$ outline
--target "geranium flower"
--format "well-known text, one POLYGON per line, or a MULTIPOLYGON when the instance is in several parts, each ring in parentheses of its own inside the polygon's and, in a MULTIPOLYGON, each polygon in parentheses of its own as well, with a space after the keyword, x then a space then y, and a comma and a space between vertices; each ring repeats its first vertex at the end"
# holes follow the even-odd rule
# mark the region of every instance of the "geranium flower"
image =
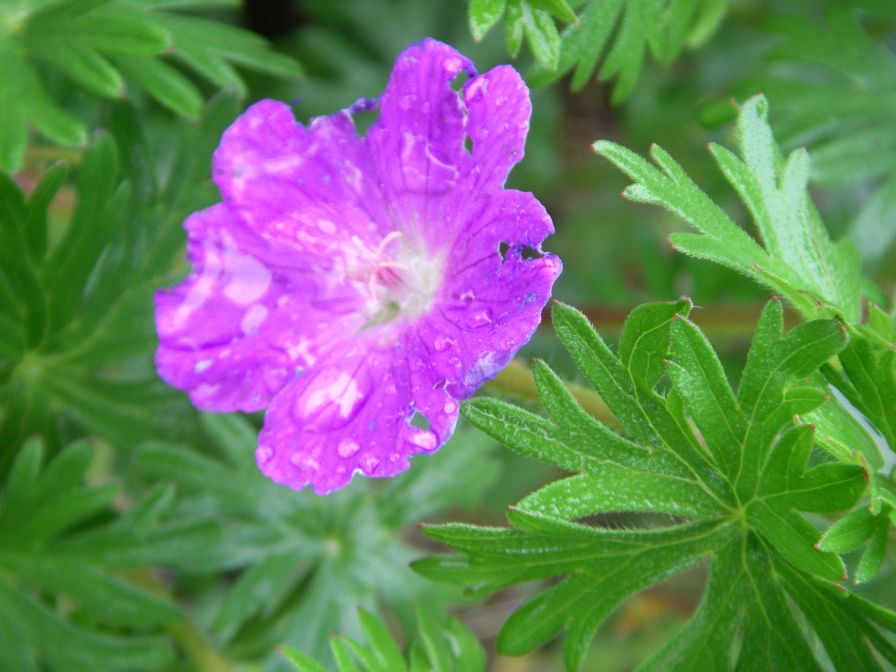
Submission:
POLYGON ((224 202, 192 215, 185 223, 193 272, 180 286, 156 294, 157 370, 167 382, 186 391, 199 409, 222 412, 267 410, 256 454, 260 469, 276 482, 298 489, 310 483, 319 495, 346 485, 356 472, 373 477, 392 476, 407 468, 409 455, 436 450, 452 435, 460 402, 504 367, 535 330, 562 263, 539 248, 553 229, 549 216, 532 194, 502 188, 510 168, 521 159, 531 111, 527 88, 514 68, 503 65, 477 77, 472 63, 449 46, 427 38, 401 53, 378 104, 368 101, 302 126, 285 103, 265 99, 251 107, 226 131, 214 156, 214 178, 224 202), (351 117, 359 108, 376 106, 380 116, 362 139, 351 117), (458 92, 451 84, 464 71, 470 76, 458 92))

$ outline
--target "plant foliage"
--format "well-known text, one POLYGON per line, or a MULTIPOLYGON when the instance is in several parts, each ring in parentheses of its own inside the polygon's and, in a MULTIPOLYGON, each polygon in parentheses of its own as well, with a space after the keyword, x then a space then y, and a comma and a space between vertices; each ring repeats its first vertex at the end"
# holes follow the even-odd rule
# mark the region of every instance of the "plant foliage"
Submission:
POLYGON ((896 98, 890 94, 896 86, 896 54, 886 40, 877 39, 868 30, 886 30, 885 26, 875 25, 875 14, 886 14, 886 4, 866 3, 865 12, 842 2, 829 9, 826 23, 807 22, 796 16, 774 16, 769 26, 781 37, 768 54, 768 66, 761 71, 747 75, 736 87, 739 92, 765 91, 774 108, 777 135, 786 146, 807 145, 812 151, 812 180, 818 184, 841 188, 848 185, 873 185, 873 194, 863 196, 861 208, 851 220, 850 235, 865 259, 880 260, 893 242, 896 229, 889 225, 896 216, 896 132, 891 121, 896 112, 896 98))
POLYGON ((137 452, 138 471, 150 482, 173 482, 179 494, 174 508, 179 519, 199 524, 224 523, 228 534, 188 558, 192 571, 201 573, 230 572, 235 582, 210 619, 210 630, 226 644, 225 651, 235 659, 251 659, 273 651, 276 645, 286 643, 323 658, 329 633, 356 629, 354 609, 358 604, 376 613, 384 603, 409 626, 413 620, 413 603, 424 601, 430 606, 458 596, 453 592, 407 574, 407 565, 421 553, 401 539, 400 532, 407 525, 435 511, 477 500, 496 475, 495 465, 483 457, 490 442, 463 430, 453 441, 457 450, 442 451, 410 472, 381 486, 359 483, 326 499, 277 486, 260 474, 253 458, 257 429, 236 416, 204 415, 201 420, 204 432, 198 443, 207 449, 205 453, 188 446, 158 442, 145 443, 137 452))
POLYGON ((242 65, 278 76, 297 77, 300 71, 295 60, 269 50, 264 40, 239 28, 175 11, 180 3, 167 0, 15 0, 0 7, 0 68, 5 74, 0 83, 0 168, 13 171, 20 166, 27 140, 29 122, 50 141, 69 146, 85 145, 87 138, 86 126, 47 84, 46 71, 59 73, 84 90, 104 98, 122 98, 130 87, 142 90, 168 109, 195 119, 200 113, 203 98, 198 87, 169 61, 177 63, 219 87, 230 87, 245 94, 245 84, 233 65, 242 65), (162 58, 169 53, 174 59, 162 58))
POLYGON ((868 488, 862 467, 816 459, 814 428, 791 419, 820 406, 826 396, 806 377, 847 345, 844 326, 832 320, 813 320, 784 333, 781 301, 771 300, 760 319, 739 388, 732 391, 718 358, 696 325, 686 318, 692 304, 685 302, 643 305, 631 313, 624 326, 617 354, 609 349, 578 310, 558 303, 552 312, 556 331, 581 371, 610 407, 627 436, 614 432, 584 412, 548 366, 536 361, 532 369, 547 419, 494 399, 477 399, 464 406, 467 420, 518 452, 575 473, 526 497, 508 512, 511 529, 456 524, 426 527, 426 534, 463 554, 427 558, 414 566, 426 576, 471 586, 485 594, 521 582, 552 578, 560 579, 516 611, 503 627, 497 643, 502 652, 522 655, 564 631, 567 669, 579 668, 594 632, 626 598, 694 564, 707 563, 709 576, 703 600, 689 623, 644 665, 644 669, 823 669, 800 623, 806 621, 838 669, 882 669, 877 656, 896 662, 896 651, 878 628, 891 632, 896 614, 871 608, 839 585, 846 572, 839 555, 816 547, 821 534, 800 512, 834 513, 850 509, 868 488), (672 515, 676 521, 656 528, 605 529, 575 522, 586 516, 621 511, 672 515))
POLYGON ((560 636, 564 647, 546 647, 526 663, 539 669, 576 668, 671 670, 871 670, 896 668, 892 533, 896 518, 896 339, 893 281, 896 145, 896 10, 889 0, 858 0, 776 6, 720 0, 486 0, 241 3, 237 0, 0 0, 0 399, 0 671, 231 670, 376 671, 483 670, 491 647, 490 616, 514 605, 497 639, 498 653, 524 654, 560 636), (259 473, 253 459, 259 418, 201 414, 154 374, 153 293, 184 275, 184 218, 220 199, 208 174, 212 153, 244 100, 302 98, 300 116, 330 113, 381 86, 398 50, 429 34, 452 43, 483 67, 530 50, 535 118, 516 183, 550 204, 558 235, 548 244, 567 264, 556 291, 586 307, 554 306, 552 326, 526 347, 543 358, 529 368, 520 360, 491 387, 532 401, 524 408, 483 396, 467 403, 453 442, 393 480, 356 482, 325 499, 275 486, 259 473), (666 235, 667 212, 610 205, 614 182, 576 163, 576 147, 597 121, 617 139, 594 147, 631 178, 628 199, 660 206, 686 224, 670 236, 673 247, 709 265, 668 256, 645 217, 666 235), (636 306, 622 325, 616 307, 633 296, 674 297, 693 278, 700 303, 756 297, 749 280, 774 293, 753 329, 760 307, 727 305, 720 319, 694 309, 690 299, 636 306), (704 123, 738 116, 731 150, 714 143, 702 160, 687 151, 700 109, 704 123), (689 601, 695 581, 705 587, 684 625, 627 606, 689 601), (473 632, 449 615, 505 588, 513 593, 469 619, 473 632), (631 106, 604 110, 602 86, 571 95, 556 87, 566 77, 575 91, 596 79, 608 82, 615 104, 635 96, 631 106), (425 533, 454 551, 428 558, 415 522, 475 521, 427 525, 425 533), (625 148, 649 136, 662 139, 648 160, 625 148), (610 348, 583 314, 619 341, 610 348), (298 54, 311 76, 298 83, 299 65, 285 53, 298 54), (277 36, 278 54, 254 30, 277 36), (509 527, 494 521, 507 500, 509 527), (495 455, 494 438, 514 449, 495 455), (688 50, 687 67, 668 68, 688 50), (471 48, 491 31, 504 35, 471 48), (741 106, 721 108, 732 92, 741 106), (746 279, 731 288, 732 268, 746 279))
POLYGON ((60 229, 48 210, 65 183, 66 167, 52 167, 27 200, 13 180, 1 174, 0 251, 0 435, 7 450, 0 454, 0 470, 9 464, 12 448, 37 431, 56 447, 71 421, 122 446, 132 445, 142 434, 190 428, 190 416, 178 396, 157 379, 146 354, 156 346, 151 307, 153 291, 171 274, 174 260, 180 258, 184 236, 181 223, 186 214, 212 201, 206 160, 236 108, 233 98, 222 97, 209 104, 203 116, 201 133, 186 123, 171 135, 180 143, 164 173, 154 172, 160 162, 142 134, 135 111, 123 104, 110 119, 111 133, 100 134, 85 152, 77 172, 74 210, 60 229), (117 148, 115 137, 129 147, 124 156, 117 148), (179 415, 182 421, 172 426, 171 419, 179 415))
POLYGON ((518 56, 524 37, 538 62, 551 71, 556 70, 560 54, 561 42, 555 21, 576 22, 576 15, 565 0, 471 0, 469 7, 469 24, 474 39, 479 40, 504 16, 505 39, 508 52, 514 57, 518 56))
POLYGON ((547 84, 572 71, 571 85, 574 90, 583 87, 596 72, 601 80, 617 79, 611 99, 618 104, 629 97, 638 79, 648 52, 661 63, 667 66, 676 59, 686 45, 697 46, 711 35, 727 11, 728 0, 590 0, 573 6, 583 5, 577 12, 577 21, 566 28, 559 37, 556 57, 552 60, 541 58, 529 79, 536 85, 547 84))
MULTIPOLYGON (((820 444, 841 461, 865 466, 872 484, 869 508, 884 528, 896 501, 896 490, 889 474, 879 471, 887 464, 881 452, 891 455, 896 445, 896 346, 892 316, 872 302, 865 309, 865 297, 882 300, 882 292, 861 274, 859 257, 849 239, 832 242, 807 190, 810 168, 809 154, 802 148, 783 158, 767 122, 768 105, 764 97, 758 96, 747 101, 740 110, 737 126, 741 157, 714 143, 709 148, 723 173, 752 216, 761 244, 747 234, 689 178, 682 168, 661 147, 653 146, 650 152, 658 168, 627 149, 606 141, 595 143, 595 149, 637 181, 623 192, 631 200, 664 206, 700 233, 678 232, 669 235, 674 247, 687 254, 726 265, 769 287, 790 302, 806 319, 831 315, 842 319, 852 335, 849 344, 839 353, 836 365, 826 365, 820 370, 835 396, 807 417, 818 426, 820 444), (857 411, 873 427, 871 434, 849 409, 857 411)), ((865 580, 879 568, 883 554, 876 550, 858 578, 865 580)), ((882 548, 881 532, 872 546, 882 548)))
MULTIPOLYGON (((336 637, 330 640, 330 647, 339 672, 480 672, 485 669, 485 653, 475 636, 457 619, 444 617, 437 619, 426 609, 417 609, 418 638, 410 645, 407 656, 403 656, 400 649, 384 624, 364 610, 360 610, 360 620, 367 647, 347 636, 336 637)), ((299 672, 326 672, 327 668, 309 656, 294 649, 284 648, 283 653, 299 672)))
POLYGON ((52 461, 42 467, 43 451, 39 443, 31 440, 18 454, 11 472, 0 489, 0 668, 28 672, 49 668, 69 670, 150 670, 171 661, 172 652, 161 628, 182 618, 179 608, 165 598, 125 577, 124 570, 169 563, 208 544, 215 535, 215 525, 185 525, 168 518, 173 498, 171 488, 154 487, 126 513, 117 516, 111 507, 117 489, 112 485, 88 486, 83 481, 93 453, 87 442, 71 443, 52 461))
POLYGON ((719 167, 750 212, 762 242, 758 243, 745 232, 690 179, 678 163, 656 144, 651 147, 651 156, 659 167, 655 167, 634 153, 608 141, 599 141, 593 146, 597 152, 609 159, 637 182, 623 192, 632 201, 661 205, 685 221, 700 233, 677 232, 670 235, 670 243, 682 252, 728 266, 765 285, 786 299, 808 318, 824 313, 841 315, 851 322, 857 322, 861 314, 863 287, 858 256, 848 240, 832 243, 807 191, 810 163, 808 152, 803 149, 795 150, 784 161, 767 121, 768 105, 764 97, 757 96, 744 103, 738 116, 737 133, 741 157, 713 142, 709 147, 719 167))

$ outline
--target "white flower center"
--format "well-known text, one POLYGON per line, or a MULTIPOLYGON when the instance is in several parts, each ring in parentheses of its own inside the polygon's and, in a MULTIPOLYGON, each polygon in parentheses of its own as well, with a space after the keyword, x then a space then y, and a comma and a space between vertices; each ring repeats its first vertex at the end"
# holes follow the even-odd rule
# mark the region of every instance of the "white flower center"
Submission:
POLYGON ((348 270, 347 276, 358 283, 363 283, 367 301, 366 308, 369 315, 368 326, 402 318, 415 320, 430 310, 443 276, 443 259, 428 254, 422 241, 411 241, 409 237, 396 231, 385 236, 374 250, 358 239, 353 239, 360 252, 355 265, 348 270))

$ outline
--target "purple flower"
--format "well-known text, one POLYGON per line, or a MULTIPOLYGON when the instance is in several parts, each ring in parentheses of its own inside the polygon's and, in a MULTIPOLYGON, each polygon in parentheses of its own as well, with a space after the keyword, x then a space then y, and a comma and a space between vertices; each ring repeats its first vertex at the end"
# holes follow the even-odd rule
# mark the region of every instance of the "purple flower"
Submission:
POLYGON ((255 456, 262 471, 275 481, 297 489, 311 484, 319 495, 344 486, 358 472, 371 477, 388 477, 407 469, 409 455, 434 451, 450 437, 457 420, 459 403, 504 367, 535 330, 562 263, 550 254, 528 255, 554 230, 549 216, 532 194, 502 188, 509 170, 521 159, 531 111, 527 88, 514 68, 503 65, 477 77, 472 63, 449 46, 427 38, 399 55, 385 92, 378 101, 379 118, 362 139, 355 129, 351 109, 298 124, 289 105, 267 99, 252 106, 226 131, 214 157, 214 178, 224 202, 192 215, 185 223, 193 272, 182 284, 156 294, 157 370, 168 383, 186 391, 198 408, 218 412, 268 409, 255 456), (450 84, 463 71, 470 76, 458 93, 450 84), (426 418, 428 429, 411 425, 416 413, 426 418))

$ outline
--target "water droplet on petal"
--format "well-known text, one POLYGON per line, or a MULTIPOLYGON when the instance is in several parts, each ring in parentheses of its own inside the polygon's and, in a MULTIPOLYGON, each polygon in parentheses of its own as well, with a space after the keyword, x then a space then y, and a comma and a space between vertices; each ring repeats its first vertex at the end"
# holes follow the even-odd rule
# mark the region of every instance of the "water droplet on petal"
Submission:
POLYGON ((444 413, 449 414, 453 414, 457 409, 457 403, 453 401, 449 401, 444 404, 443 409, 444 413))
POLYGON ((445 335, 438 335, 434 340, 433 345, 434 349, 438 352, 443 352, 455 344, 454 339, 449 336, 445 335))
POLYGON ((203 372, 211 367, 214 361, 210 359, 205 359, 197 362, 194 368, 194 372, 198 374, 203 372))
POLYGON ((492 322, 492 314, 490 308, 485 308, 478 310, 471 315, 468 321, 468 325, 472 328, 480 328, 492 322))
POLYGON ((431 431, 422 431, 416 432, 410 437, 410 442, 426 451, 431 451, 437 447, 438 440, 436 434, 431 431))
POLYGON ((320 465, 313 457, 307 456, 300 453, 294 453, 290 458, 290 462, 297 467, 313 471, 319 469, 320 465))
POLYGON ((380 461, 376 456, 369 454, 362 457, 359 462, 360 465, 365 474, 371 475, 379 465, 380 461))
POLYGON ((344 458, 350 457, 359 451, 360 447, 358 443, 350 439, 344 439, 337 445, 337 451, 340 456, 344 458))
POLYGON ((252 257, 242 254, 234 248, 225 250, 222 260, 227 276, 231 278, 224 288, 223 292, 226 297, 238 305, 247 306, 261 298, 267 291, 271 283, 272 276, 269 270, 260 262, 252 257))
POLYGON ((389 455, 389 460, 392 462, 397 462, 401 459, 401 455, 399 453, 395 452, 389 455))
POLYGON ((254 304, 245 312, 240 324, 242 332, 247 335, 251 335, 255 333, 257 329, 266 319, 269 311, 265 305, 261 304, 254 304))
POLYGON ((346 371, 334 368, 319 373, 296 400, 294 408, 297 418, 303 422, 312 424, 318 429, 334 429, 348 424, 357 414, 367 400, 370 390, 370 381, 353 375, 346 371))

